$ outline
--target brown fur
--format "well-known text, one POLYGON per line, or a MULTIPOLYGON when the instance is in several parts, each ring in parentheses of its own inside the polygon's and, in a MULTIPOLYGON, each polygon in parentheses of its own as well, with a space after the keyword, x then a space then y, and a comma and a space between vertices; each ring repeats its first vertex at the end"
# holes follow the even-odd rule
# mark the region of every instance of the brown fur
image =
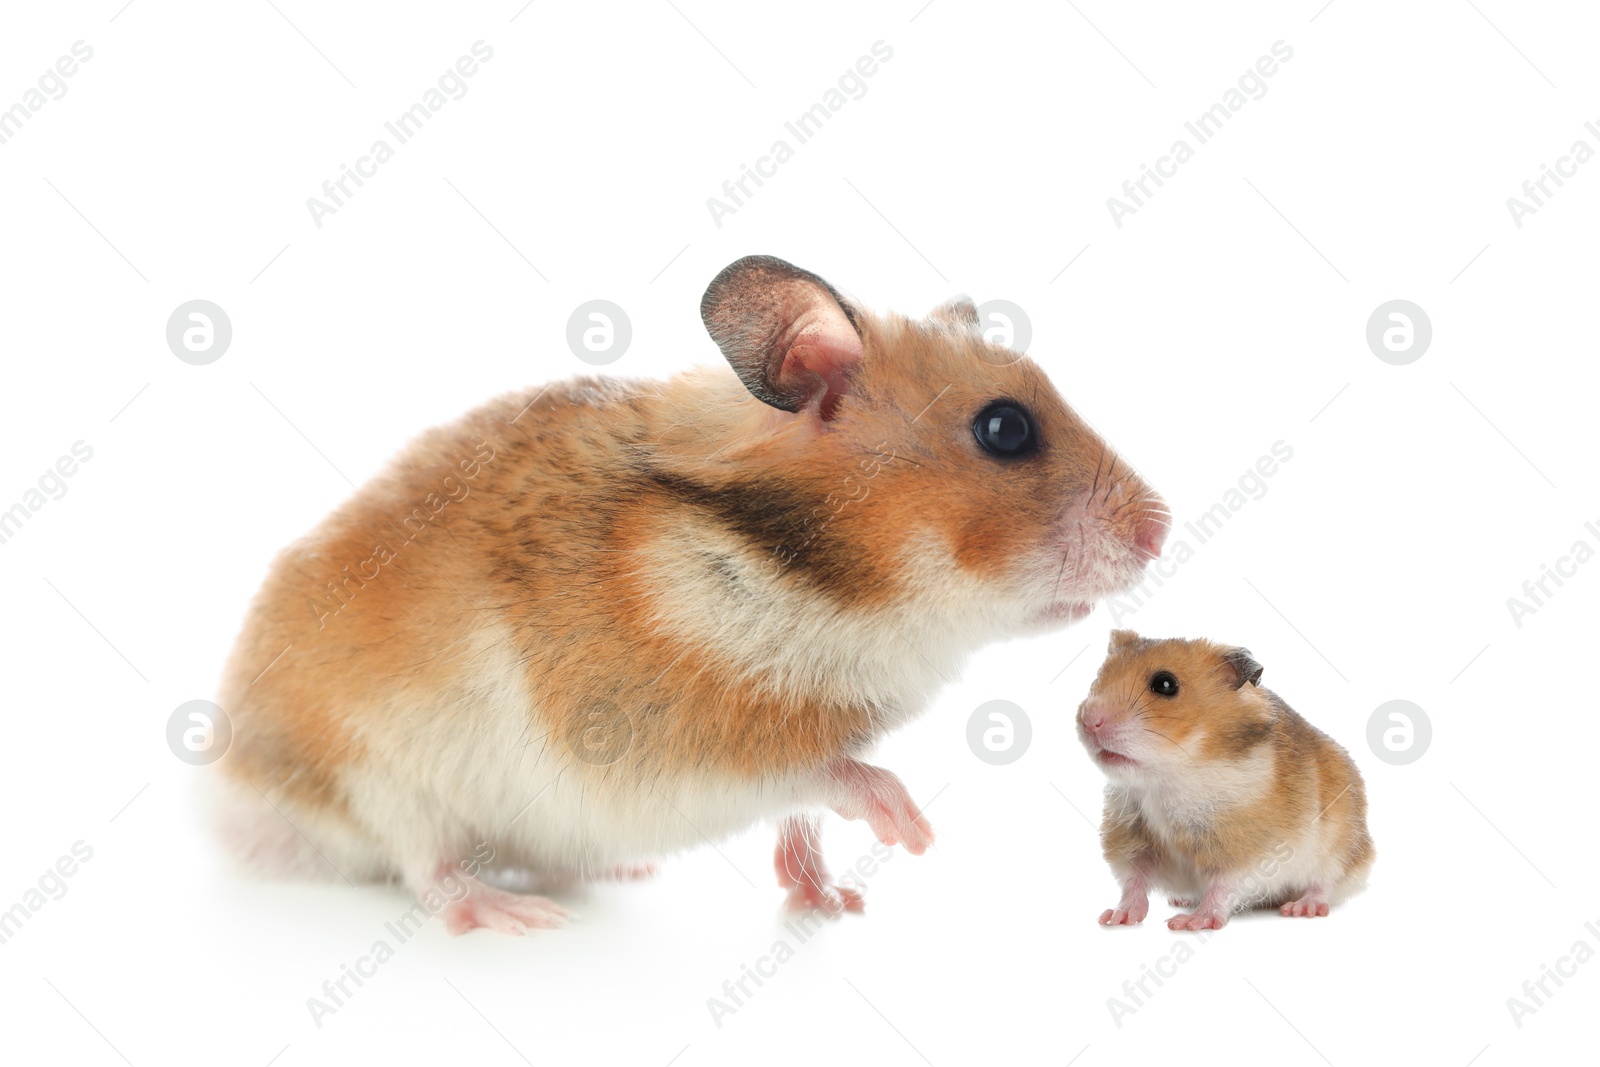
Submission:
MULTIPOLYGON (((1244 680, 1229 658, 1237 651, 1206 640, 1151 640, 1126 631, 1114 631, 1109 655, 1079 713, 1079 723, 1091 705, 1128 729, 1143 727, 1130 749, 1144 745, 1137 787, 1119 784, 1131 780, 1114 774, 1102 825, 1103 855, 1124 882, 1138 869, 1153 885, 1185 887, 1234 876, 1282 857, 1284 847, 1304 840, 1309 827, 1318 825, 1326 845, 1331 891, 1337 883, 1361 880, 1375 855, 1366 826, 1366 798, 1360 773, 1347 751, 1299 715, 1274 693, 1244 680), (1262 756, 1268 757, 1265 784, 1259 795, 1210 807, 1196 802, 1194 818, 1156 827, 1148 803, 1131 798, 1160 788, 1181 794, 1192 780, 1195 791, 1262 756), (1150 679, 1159 671, 1170 671, 1180 682, 1177 695, 1168 699, 1150 692, 1150 679)), ((1306 887, 1286 886, 1273 898, 1252 903, 1279 904, 1306 887)))
MULTIPOLYGON (((625 757, 609 766, 574 765, 573 775, 640 782, 710 770, 756 779, 808 768, 861 748, 876 734, 876 709, 805 691, 776 692, 740 681, 699 648, 663 633, 653 620, 661 587, 646 560, 660 545, 695 543, 698 530, 733 536, 745 558, 765 561, 789 589, 829 598, 841 613, 865 614, 922 595, 905 587, 899 557, 910 533, 926 529, 951 546, 958 568, 982 580, 1000 575, 1045 538, 1072 502, 1092 497, 1123 539, 1160 502, 1065 404, 1036 365, 993 349, 970 330, 851 311, 867 355, 829 422, 790 415, 755 400, 726 367, 659 382, 580 379, 500 398, 418 440, 319 527, 280 555, 256 600, 227 671, 219 702, 234 719, 236 740, 225 769, 268 794, 336 814, 341 808, 340 771, 364 760, 370 737, 423 745, 429 732, 475 682, 476 635, 487 631, 520 662, 530 695, 526 736, 574 739, 596 720, 631 732, 625 757), (1039 418, 1043 443, 1037 462, 1000 464, 976 447, 969 427, 975 410, 998 396, 1027 401, 1039 418), (400 702, 416 711, 375 717, 400 702), (372 573, 378 547, 394 555, 372 573)), ((729 559, 706 547, 703 568, 739 584, 729 559)))

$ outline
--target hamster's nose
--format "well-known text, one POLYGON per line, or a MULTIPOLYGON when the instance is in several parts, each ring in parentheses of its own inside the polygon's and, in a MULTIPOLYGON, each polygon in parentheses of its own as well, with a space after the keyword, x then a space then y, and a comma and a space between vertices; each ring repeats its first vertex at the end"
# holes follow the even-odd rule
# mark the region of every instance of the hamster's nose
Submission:
POLYGON ((1158 498, 1147 503, 1140 503, 1141 510, 1134 522, 1133 548, 1143 562, 1153 561, 1159 557, 1170 527, 1169 514, 1158 498))
POLYGON ((1103 708, 1086 706, 1081 715, 1081 720, 1086 730, 1092 734, 1096 734, 1105 727, 1106 717, 1103 708))
POLYGON ((1121 460, 1112 459, 1112 470, 1117 472, 1110 484, 1090 506, 1108 523, 1115 536, 1142 565, 1159 557, 1171 525, 1171 514, 1162 498, 1135 473, 1121 465, 1121 460))

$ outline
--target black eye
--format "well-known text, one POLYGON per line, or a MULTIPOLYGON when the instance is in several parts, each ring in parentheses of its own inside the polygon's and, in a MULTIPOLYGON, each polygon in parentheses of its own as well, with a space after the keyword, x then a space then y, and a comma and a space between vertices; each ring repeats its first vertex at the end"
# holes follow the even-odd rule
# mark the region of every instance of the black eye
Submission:
POLYGON ((998 457, 1011 458, 1031 453, 1037 446, 1037 431, 1032 415, 1019 405, 1008 401, 995 401, 983 409, 974 420, 973 430, 978 442, 987 452, 998 457))
POLYGON ((1178 694, 1179 688, 1178 679, 1170 671, 1158 671, 1151 677, 1149 688, 1151 692, 1164 697, 1174 697, 1178 694))

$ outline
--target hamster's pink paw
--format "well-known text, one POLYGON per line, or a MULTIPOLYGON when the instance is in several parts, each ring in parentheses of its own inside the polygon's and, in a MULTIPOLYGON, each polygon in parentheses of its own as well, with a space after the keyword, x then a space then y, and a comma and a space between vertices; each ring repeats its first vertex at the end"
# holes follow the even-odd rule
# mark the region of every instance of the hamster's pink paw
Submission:
POLYGON ((1280 907, 1280 914, 1287 917, 1323 917, 1329 914, 1330 906, 1325 892, 1319 887, 1312 887, 1298 900, 1287 902, 1280 907))
POLYGON ((1233 891, 1225 884, 1214 884, 1207 891, 1193 912, 1174 916, 1168 920, 1168 928, 1175 931, 1202 931, 1222 928, 1228 922, 1237 899, 1233 891))
POLYGON ((819 909, 831 916, 837 916, 847 911, 859 912, 864 910, 864 897, 858 889, 836 884, 823 862, 819 845, 818 827, 815 820, 802 816, 785 819, 781 825, 774 865, 780 885, 789 890, 787 906, 792 911, 810 911, 819 909))
POLYGON ((1175 931, 1201 931, 1221 928, 1226 925, 1229 917, 1226 912, 1203 909, 1192 913, 1175 915, 1167 921, 1169 929, 1175 931))
POLYGON ((934 836, 931 826, 903 788, 898 795, 878 795, 864 817, 877 837, 884 845, 902 844, 912 855, 921 855, 934 843, 934 836))
POLYGON ((829 768, 829 775, 834 786, 832 804, 834 810, 846 818, 865 820, 881 843, 888 845, 902 844, 913 855, 923 854, 935 839, 932 829, 897 776, 883 769, 853 760, 843 758, 829 768))
POLYGON ((1099 918, 1099 924, 1104 926, 1133 925, 1141 923, 1148 913, 1148 901, 1137 903, 1130 907, 1119 906, 1115 908, 1106 910, 1099 918))
POLYGON ((1136 871, 1124 884, 1122 894, 1116 906, 1103 912, 1098 921, 1104 926, 1131 925, 1140 924, 1149 912, 1148 883, 1142 872, 1136 871))
POLYGON ((863 912, 865 907, 864 897, 860 891, 849 887, 839 886, 829 879, 817 880, 806 879, 791 887, 786 902, 788 910, 798 912, 808 912, 819 909, 831 916, 837 916, 846 912, 863 912))
POLYGON ((513 893, 471 879, 468 894, 463 899, 449 903, 440 913, 447 931, 458 936, 476 928, 492 929, 507 935, 519 936, 535 929, 553 929, 563 925, 569 913, 559 905, 544 897, 513 893))

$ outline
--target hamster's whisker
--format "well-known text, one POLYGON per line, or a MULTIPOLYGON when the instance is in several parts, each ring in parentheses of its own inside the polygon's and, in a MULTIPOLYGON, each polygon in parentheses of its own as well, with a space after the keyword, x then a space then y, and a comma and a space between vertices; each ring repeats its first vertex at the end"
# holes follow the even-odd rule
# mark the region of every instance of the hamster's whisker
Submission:
POLYGON ((1151 695, 1147 694, 1136 698, 1133 702, 1135 705, 1133 718, 1143 717, 1153 705, 1153 701, 1151 695))
POLYGON ((1058 571, 1058 577, 1052 592, 1052 600, 1054 600, 1058 594, 1067 564, 1071 557, 1071 550, 1070 545, 1063 553, 1061 566, 1058 571))
POLYGON ((1176 741, 1164 734, 1147 726, 1142 728, 1147 732, 1162 738, 1169 743, 1177 747, 1182 748, 1176 741))
MULTIPOLYGON (((1146 506, 1138 508, 1132 513, 1136 516, 1141 515, 1156 515, 1168 521, 1173 517, 1171 511, 1163 507, 1146 506)), ((1121 517, 1122 513, 1138 501, 1130 500, 1117 508, 1112 513, 1111 518, 1115 519, 1121 517)))

